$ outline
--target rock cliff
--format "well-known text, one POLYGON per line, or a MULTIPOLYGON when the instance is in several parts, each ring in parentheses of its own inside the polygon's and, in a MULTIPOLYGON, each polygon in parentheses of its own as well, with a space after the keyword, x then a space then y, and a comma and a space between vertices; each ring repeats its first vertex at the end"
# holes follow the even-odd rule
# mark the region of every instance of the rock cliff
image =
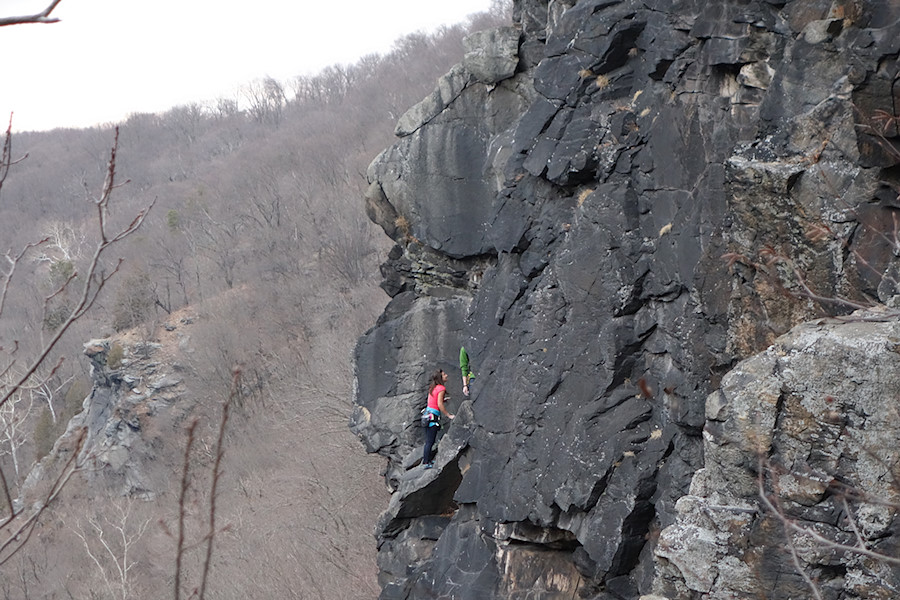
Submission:
POLYGON ((793 598, 816 591, 827 598, 872 597, 898 584, 886 562, 845 550, 824 551, 786 523, 820 523, 833 541, 861 529, 861 540, 891 539, 895 530, 893 508, 851 508, 846 520, 833 477, 848 490, 863 487, 889 500, 894 458, 862 459, 864 445, 831 446, 877 423, 871 442, 883 444, 891 425, 872 394, 889 399, 893 343, 898 317, 879 312, 879 326, 829 326, 819 342, 804 328, 775 343, 797 323, 876 302, 891 304, 897 291, 897 227, 900 4, 874 1, 515 0, 512 26, 470 37, 464 61, 440 80, 434 93, 399 119, 396 144, 379 155, 369 168, 368 214, 397 243, 381 270, 391 303, 356 348, 356 409, 350 425, 369 451, 384 455, 392 499, 376 528, 383 599, 418 598, 714 598, 793 598), (448 387, 454 421, 444 430, 434 471, 420 468, 422 433, 416 425, 430 373, 439 367, 452 374, 448 387), (470 397, 464 397, 454 359, 465 344, 477 372, 470 397), (763 504, 779 468, 788 497, 763 504), (796 537, 793 553, 769 551, 796 537), (853 422, 841 434, 833 412, 853 422))
POLYGON ((178 465, 173 462, 177 455, 169 446, 173 437, 180 436, 184 422, 188 420, 195 402, 184 402, 190 396, 184 381, 190 368, 178 352, 188 341, 193 317, 185 316, 166 328, 166 338, 162 343, 143 340, 132 334, 122 334, 114 338, 94 339, 84 344, 84 353, 90 360, 93 389, 84 400, 81 411, 70 420, 65 434, 57 442, 53 451, 30 472, 24 488, 24 496, 28 502, 36 500, 58 469, 72 458, 71 453, 79 446, 76 440, 84 435, 78 460, 83 481, 70 487, 87 486, 92 497, 134 497, 154 502, 178 465))

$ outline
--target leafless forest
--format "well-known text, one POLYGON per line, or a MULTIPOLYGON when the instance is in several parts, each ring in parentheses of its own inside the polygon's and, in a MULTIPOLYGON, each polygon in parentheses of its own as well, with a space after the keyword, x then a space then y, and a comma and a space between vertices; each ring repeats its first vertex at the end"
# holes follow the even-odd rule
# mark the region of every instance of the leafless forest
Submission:
MULTIPOLYGON (((208 481, 222 404, 233 392, 233 368, 240 367, 240 402, 234 402, 224 438, 224 457, 216 500, 216 529, 206 598, 375 598, 379 593, 372 526, 388 499, 380 477, 381 461, 367 456, 346 427, 352 396, 351 352, 358 336, 373 323, 387 301, 377 272, 390 241, 366 219, 362 200, 369 160, 392 142, 396 119, 433 89, 436 79, 462 58, 462 39, 467 33, 508 22, 507 2, 498 1, 490 14, 475 15, 466 23, 398 40, 390 54, 366 56, 353 65, 331 67, 313 76, 248 82, 239 97, 176 107, 163 114, 135 114, 119 125, 12 134, 0 187, 0 392, 19 379, 26 382, 0 406, 0 464, 8 492, 0 502, 7 513, 34 464, 49 453, 90 390, 89 364, 82 346, 88 340, 113 336, 163 343, 167 324, 189 314, 193 318, 190 361, 185 376, 196 403, 189 411, 199 424, 191 475, 208 481), (66 321, 79 306, 78 280, 93 272, 91 309, 70 324, 66 321), (145 214, 135 229, 95 261, 95 250, 109 232, 127 231, 145 214), (33 374, 26 369, 63 327, 66 331, 33 374), (110 154, 118 134, 114 182, 108 182, 110 154), (97 208, 108 192, 109 206, 97 208)), ((197 521, 212 499, 207 495, 180 502, 177 487, 188 437, 186 420, 171 427, 153 473, 158 487, 152 501, 96 488, 77 471, 16 553, 0 554, 0 599, 69 598, 86 599, 194 597, 204 558, 186 544, 182 588, 175 585, 177 547, 171 527, 180 509, 197 521)))

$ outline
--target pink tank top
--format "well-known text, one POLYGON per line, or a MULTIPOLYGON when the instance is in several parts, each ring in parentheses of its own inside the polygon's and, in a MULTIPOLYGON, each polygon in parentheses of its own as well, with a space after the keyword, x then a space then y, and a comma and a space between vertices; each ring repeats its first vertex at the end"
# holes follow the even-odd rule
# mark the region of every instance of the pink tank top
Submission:
POLYGON ((439 409, 438 404, 438 397, 441 392, 446 390, 445 386, 441 385, 437 385, 430 393, 428 397, 428 407, 437 410, 439 409))

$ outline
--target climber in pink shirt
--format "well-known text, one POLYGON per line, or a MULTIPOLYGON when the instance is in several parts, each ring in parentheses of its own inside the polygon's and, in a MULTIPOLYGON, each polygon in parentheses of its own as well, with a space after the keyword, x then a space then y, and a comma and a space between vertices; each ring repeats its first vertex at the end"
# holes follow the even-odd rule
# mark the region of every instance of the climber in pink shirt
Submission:
POLYGON ((449 419, 453 419, 455 415, 449 414, 444 405, 446 390, 445 383, 449 376, 442 370, 438 370, 432 375, 426 410, 427 423, 426 428, 423 461, 424 468, 429 469, 434 467, 434 457, 432 451, 440 425, 441 414, 446 414, 449 419))

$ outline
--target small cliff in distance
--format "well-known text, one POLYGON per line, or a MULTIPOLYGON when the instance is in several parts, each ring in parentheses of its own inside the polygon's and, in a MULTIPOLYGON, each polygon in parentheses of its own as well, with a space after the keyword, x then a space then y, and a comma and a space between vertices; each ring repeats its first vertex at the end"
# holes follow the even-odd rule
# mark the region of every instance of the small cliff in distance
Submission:
MULTIPOLYGON (((154 330, 143 326, 84 343, 94 387, 49 454, 33 466, 17 500, 27 517, 55 496, 50 510, 43 512, 30 538, 0 579, 8 584, 6 597, 171 598, 179 563, 181 588, 187 598, 203 571, 211 516, 218 523, 207 598, 289 598, 297 589, 312 590, 321 600, 363 600, 377 595, 375 547, 358 542, 369 537, 385 495, 378 475, 379 459, 359 456, 357 441, 344 426, 350 410, 332 399, 350 397, 350 381, 338 375, 349 372, 351 351, 362 317, 376 318, 369 306, 372 286, 365 283, 346 297, 320 286, 321 296, 305 295, 307 333, 304 350, 317 361, 285 359, 278 383, 262 388, 252 363, 254 345, 223 336, 233 329, 218 327, 224 300, 174 311, 154 330), (222 365, 226 345, 241 357, 242 378, 229 380, 209 371, 209 364, 222 365), (104 575, 128 558, 128 577, 106 579, 104 575), (341 302, 344 324, 327 327, 335 302, 341 302), (222 427, 226 400, 230 408, 224 434, 222 427), (39 578, 16 568, 19 564, 32 568, 39 578), (218 466, 214 506, 211 486, 218 466), (14 587, 17 576, 28 586, 14 587), (183 531, 183 553, 178 550, 183 531)), ((253 290, 237 290, 232 299, 243 307, 257 307, 253 290)), ((276 353, 270 353, 267 366, 278 369, 276 353)))
POLYGON ((873 303, 892 304, 897 291, 900 78, 900 5, 874 1, 516 0, 512 26, 470 36, 465 60, 441 79, 435 92, 399 119, 396 142, 370 165, 367 211, 396 243, 381 271, 392 302, 356 348, 356 409, 350 425, 369 451, 384 455, 392 499, 376 528, 383 599, 442 598, 797 598, 889 598, 898 584, 895 569, 879 555, 895 555, 896 452, 889 440, 900 424, 891 406, 900 318, 888 309, 792 329, 800 323, 873 303), (456 419, 445 429, 434 470, 420 468, 422 433, 416 424, 430 374, 438 367, 452 374, 448 389, 456 419), (464 344, 478 373, 470 396, 464 398, 454 360, 464 344))

